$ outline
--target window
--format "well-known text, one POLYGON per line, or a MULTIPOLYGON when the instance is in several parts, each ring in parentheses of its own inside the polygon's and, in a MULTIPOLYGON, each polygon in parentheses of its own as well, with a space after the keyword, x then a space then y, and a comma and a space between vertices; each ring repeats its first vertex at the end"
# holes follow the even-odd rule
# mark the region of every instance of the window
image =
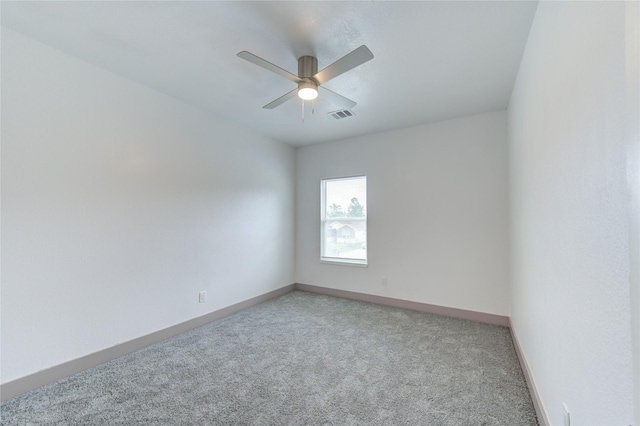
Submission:
POLYGON ((321 183, 321 260, 325 261, 361 265, 367 265, 367 209, 366 176, 324 179, 321 183))

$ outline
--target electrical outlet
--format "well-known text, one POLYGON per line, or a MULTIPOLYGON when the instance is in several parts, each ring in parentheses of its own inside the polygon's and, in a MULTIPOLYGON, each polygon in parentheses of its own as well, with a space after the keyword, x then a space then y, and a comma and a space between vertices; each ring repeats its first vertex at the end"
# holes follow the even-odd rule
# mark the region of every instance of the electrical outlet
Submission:
POLYGON ((384 275, 381 279, 381 286, 387 286, 388 282, 386 275, 385 277, 384 275))
POLYGON ((203 291, 199 293, 199 299, 198 297, 199 303, 204 303, 206 299, 206 291, 203 291))
POLYGON ((570 426, 570 413, 566 403, 563 403, 564 424, 564 426, 570 426))

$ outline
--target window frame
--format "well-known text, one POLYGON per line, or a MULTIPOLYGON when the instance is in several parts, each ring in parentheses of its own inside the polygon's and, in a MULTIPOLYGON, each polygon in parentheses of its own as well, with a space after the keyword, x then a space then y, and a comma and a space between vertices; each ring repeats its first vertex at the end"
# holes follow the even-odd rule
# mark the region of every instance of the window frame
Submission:
POLYGON ((325 224, 328 219, 326 215, 327 208, 326 203, 326 183, 332 181, 348 180, 364 178, 365 182, 365 194, 368 194, 367 179, 367 175, 363 174, 353 175, 336 177, 322 178, 320 180, 320 263, 339 265, 362 267, 368 267, 368 200, 365 200, 364 232, 365 238, 365 259, 347 258, 325 256, 325 224))

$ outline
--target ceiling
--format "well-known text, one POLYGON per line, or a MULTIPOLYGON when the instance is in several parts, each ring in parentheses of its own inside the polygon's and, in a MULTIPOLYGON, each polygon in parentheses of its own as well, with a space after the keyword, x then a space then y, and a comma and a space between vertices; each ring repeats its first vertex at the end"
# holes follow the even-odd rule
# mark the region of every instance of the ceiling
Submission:
POLYGON ((232 121, 295 147, 503 109, 507 106, 538 2, 525 1, 329 2, 216 1, 176 2, 157 1, 129 2, 55 2, 2 1, 2 25, 79 58, 207 111, 219 118, 232 121), (295 83, 237 57, 238 52, 246 50, 297 75, 297 58, 304 55, 317 56, 320 70, 364 43, 373 52, 374 59, 326 83, 325 87, 357 102, 353 117, 337 120, 326 113, 341 108, 320 96, 316 102, 314 115, 309 104, 302 123, 300 101, 294 98, 274 110, 262 109, 264 105, 295 88, 295 83))

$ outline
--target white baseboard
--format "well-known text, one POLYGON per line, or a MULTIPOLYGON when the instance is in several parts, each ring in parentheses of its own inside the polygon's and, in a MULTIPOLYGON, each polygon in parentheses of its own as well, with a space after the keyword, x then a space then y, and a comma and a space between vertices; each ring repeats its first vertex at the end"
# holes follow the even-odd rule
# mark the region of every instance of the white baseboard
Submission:
POLYGON ((550 426, 551 424, 545 411, 531 371, 517 336, 516 330, 510 320, 509 322, 509 326, 514 344, 515 350, 517 355, 528 387, 539 422, 541 426, 550 426))
POLYGON ((411 310, 469 320, 508 327, 509 325, 509 317, 505 316, 442 306, 423 303, 392 298, 348 291, 304 284, 295 283, 295 289, 300 290, 361 301, 401 308, 411 310))
POLYGON ((252 306, 282 295, 294 290, 296 285, 291 284, 284 287, 224 308, 164 329, 114 346, 37 372, 5 383, 0 386, 0 400, 6 400, 90 368, 94 367, 114 359, 175 336, 182 333, 235 313, 252 306))
POLYGON ((537 416, 541 426, 550 425, 535 385, 532 375, 512 324, 507 316, 498 315, 403 300, 304 284, 295 283, 199 317, 135 339, 29 375, 0 385, 0 399, 3 401, 96 366, 216 320, 230 315, 252 306, 282 295, 294 290, 299 290, 373 303, 406 309, 503 326, 510 328, 516 352, 532 397, 537 416))

